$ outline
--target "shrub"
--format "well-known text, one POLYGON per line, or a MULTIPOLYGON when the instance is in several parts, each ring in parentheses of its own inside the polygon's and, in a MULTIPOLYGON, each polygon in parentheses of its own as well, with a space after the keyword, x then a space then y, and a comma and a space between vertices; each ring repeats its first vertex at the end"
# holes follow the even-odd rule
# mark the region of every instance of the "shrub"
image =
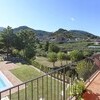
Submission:
POLYGON ((74 50, 69 53, 71 54, 69 54, 72 61, 77 61, 83 59, 83 52, 78 50, 74 50))
POLYGON ((67 90, 68 96, 76 96, 77 100, 82 100, 80 99, 82 95, 82 94, 85 89, 85 84, 83 80, 79 80, 81 81, 77 80, 70 86, 69 86, 67 90))
POLYGON ((51 70, 49 67, 42 65, 37 62, 33 60, 29 61, 31 62, 31 64, 42 71, 47 73, 48 72, 51 70))
POLYGON ((18 56, 19 55, 19 51, 17 49, 13 49, 12 54, 14 56, 18 56))
POLYGON ((52 43, 49 45, 49 52, 54 52, 58 53, 60 49, 59 48, 58 46, 52 43))
POLYGON ((79 62, 78 61, 76 68, 76 72, 77 72, 79 77, 84 79, 85 81, 87 78, 91 73, 93 69, 93 65, 91 61, 87 61, 83 60, 79 62))
POLYGON ((48 60, 51 62, 53 62, 53 66, 55 66, 55 62, 57 61, 57 54, 54 52, 49 52, 48 55, 48 60))
POLYGON ((66 60, 65 59, 66 56, 64 52, 59 52, 57 55, 58 60, 60 60, 61 64, 62 67, 62 60, 66 60))

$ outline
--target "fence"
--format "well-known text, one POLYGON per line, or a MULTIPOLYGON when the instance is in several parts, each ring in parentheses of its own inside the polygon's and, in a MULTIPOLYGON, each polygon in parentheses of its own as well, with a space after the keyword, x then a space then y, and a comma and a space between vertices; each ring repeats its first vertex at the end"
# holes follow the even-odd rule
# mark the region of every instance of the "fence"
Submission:
POLYGON ((67 75, 68 74, 67 71, 70 70, 70 67, 68 66, 65 67, 64 67, 54 70, 53 71, 46 74, 37 78, 33 79, 23 83, 10 88, 2 91, 0 93, 0 100, 2 100, 2 98, 6 96, 10 99, 8 100, 71 100, 71 98, 75 97, 72 95, 71 94, 70 89, 72 88, 68 89, 68 88, 72 86, 73 82, 73 81, 75 77, 72 77, 75 75, 71 75, 69 78, 67 75))

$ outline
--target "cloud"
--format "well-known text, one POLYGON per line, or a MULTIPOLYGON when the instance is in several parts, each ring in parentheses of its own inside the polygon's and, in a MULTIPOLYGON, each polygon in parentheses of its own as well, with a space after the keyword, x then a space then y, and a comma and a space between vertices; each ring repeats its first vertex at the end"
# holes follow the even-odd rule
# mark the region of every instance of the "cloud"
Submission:
POLYGON ((70 18, 71 21, 75 21, 75 18, 73 17, 70 18))

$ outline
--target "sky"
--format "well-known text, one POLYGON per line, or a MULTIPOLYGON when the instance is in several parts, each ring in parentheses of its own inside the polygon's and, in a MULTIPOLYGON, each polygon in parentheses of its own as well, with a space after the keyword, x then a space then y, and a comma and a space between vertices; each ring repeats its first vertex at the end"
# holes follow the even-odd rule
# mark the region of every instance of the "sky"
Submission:
POLYGON ((100 0, 0 0, 0 27, 7 27, 8 25, 12 27, 13 28, 25 25, 26 26, 28 26, 34 29, 44 30, 46 31, 50 31, 52 32, 58 30, 59 28, 63 28, 69 30, 83 30, 94 34, 100 36, 100 0))

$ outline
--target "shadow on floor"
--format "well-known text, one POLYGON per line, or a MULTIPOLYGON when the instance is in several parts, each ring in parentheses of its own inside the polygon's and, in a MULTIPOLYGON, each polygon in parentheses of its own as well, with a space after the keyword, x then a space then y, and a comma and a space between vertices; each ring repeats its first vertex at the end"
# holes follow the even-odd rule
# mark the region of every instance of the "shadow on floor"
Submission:
POLYGON ((100 100, 100 94, 96 94, 91 91, 92 90, 88 90, 82 94, 84 95, 82 96, 84 100, 100 100))

